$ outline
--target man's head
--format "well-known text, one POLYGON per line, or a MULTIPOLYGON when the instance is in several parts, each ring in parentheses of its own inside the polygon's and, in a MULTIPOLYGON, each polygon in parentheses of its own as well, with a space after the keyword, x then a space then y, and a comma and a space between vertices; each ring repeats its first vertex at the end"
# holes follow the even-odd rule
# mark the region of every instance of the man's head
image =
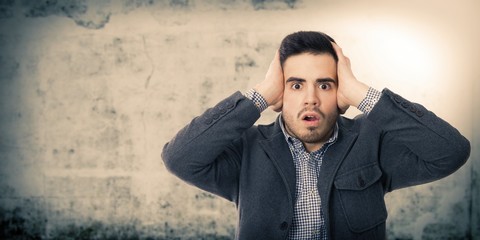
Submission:
POLYGON ((283 99, 283 103, 282 114, 287 132, 303 142, 308 151, 315 151, 325 143, 332 134, 336 120, 339 114, 337 104, 337 89, 338 85, 337 76, 337 64, 338 58, 334 49, 331 44, 332 38, 323 33, 315 32, 297 32, 286 37, 282 42, 280 49, 280 60, 283 70, 285 85, 283 99))
POLYGON ((294 33, 287 36, 283 39, 279 49, 280 57, 280 62, 283 67, 285 61, 288 57, 302 53, 310 53, 315 55, 322 54, 328 54, 332 56, 336 62, 338 59, 337 55, 330 42, 335 42, 333 38, 324 33, 320 32, 306 31, 302 31, 294 33))

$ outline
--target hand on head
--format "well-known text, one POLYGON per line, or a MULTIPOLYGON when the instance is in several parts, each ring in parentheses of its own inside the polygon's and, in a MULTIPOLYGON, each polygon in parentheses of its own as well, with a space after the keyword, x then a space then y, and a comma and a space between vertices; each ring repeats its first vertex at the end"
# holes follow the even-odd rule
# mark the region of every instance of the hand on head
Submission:
POLYGON ((270 65, 265 77, 263 81, 256 85, 255 90, 264 97, 268 104, 274 111, 279 112, 282 110, 283 103, 284 81, 282 68, 280 62, 280 55, 278 49, 270 65))
POLYGON ((350 59, 344 55, 342 50, 336 43, 332 42, 332 45, 338 57, 337 70, 338 83, 337 94, 337 102, 339 110, 341 114, 345 113, 347 109, 351 106, 357 107, 366 95, 368 90, 368 86, 361 82, 357 80, 352 71, 351 66, 350 59))

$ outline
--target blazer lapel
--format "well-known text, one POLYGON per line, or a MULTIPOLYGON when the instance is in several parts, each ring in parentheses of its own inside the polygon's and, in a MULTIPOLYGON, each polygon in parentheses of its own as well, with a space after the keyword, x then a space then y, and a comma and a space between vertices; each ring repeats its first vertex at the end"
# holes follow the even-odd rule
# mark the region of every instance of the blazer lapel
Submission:
MULTIPOLYGON (((279 126, 278 125, 278 119, 272 128, 272 125, 270 128, 272 132, 262 131, 268 137, 264 140, 260 141, 260 144, 269 157, 272 162, 277 169, 283 180, 289 194, 289 199, 291 203, 293 208, 295 202, 296 186, 296 174, 293 159, 284 135, 279 126)), ((261 130, 267 130, 265 128, 261 130)))
MULTIPOLYGON (((341 164, 351 150, 357 138, 358 134, 350 131, 342 126, 339 121, 339 128, 340 126, 337 142, 331 146, 329 148, 324 157, 319 175, 318 181, 318 185, 319 193, 321 197, 322 201, 322 207, 325 213, 325 222, 327 229, 330 229, 329 212, 329 203, 330 195, 335 177, 338 170, 341 164)), ((326 232, 329 234, 329 231, 326 232)))

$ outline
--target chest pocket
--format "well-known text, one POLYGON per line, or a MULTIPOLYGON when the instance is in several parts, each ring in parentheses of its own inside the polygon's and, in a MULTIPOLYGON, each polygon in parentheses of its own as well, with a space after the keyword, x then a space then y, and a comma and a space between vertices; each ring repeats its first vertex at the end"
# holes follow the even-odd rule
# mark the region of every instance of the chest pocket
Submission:
POLYGON ((336 177, 334 184, 336 189, 340 197, 341 205, 350 229, 354 232, 362 232, 370 229, 386 221, 387 215, 387 211, 385 206, 383 189, 380 180, 382 173, 377 163, 359 168, 336 177))

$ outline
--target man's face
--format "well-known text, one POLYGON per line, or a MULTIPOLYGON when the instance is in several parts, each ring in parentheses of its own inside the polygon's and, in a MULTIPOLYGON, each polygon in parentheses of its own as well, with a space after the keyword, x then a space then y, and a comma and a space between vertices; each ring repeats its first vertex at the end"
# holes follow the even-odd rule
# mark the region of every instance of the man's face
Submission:
POLYGON ((289 134, 299 139, 305 144, 323 145, 329 138, 333 131, 334 125, 338 116, 337 99, 337 74, 336 63, 333 57, 328 54, 324 54, 316 55, 308 53, 297 54, 286 59, 283 66, 285 85, 283 100, 283 117, 286 129, 289 134))

